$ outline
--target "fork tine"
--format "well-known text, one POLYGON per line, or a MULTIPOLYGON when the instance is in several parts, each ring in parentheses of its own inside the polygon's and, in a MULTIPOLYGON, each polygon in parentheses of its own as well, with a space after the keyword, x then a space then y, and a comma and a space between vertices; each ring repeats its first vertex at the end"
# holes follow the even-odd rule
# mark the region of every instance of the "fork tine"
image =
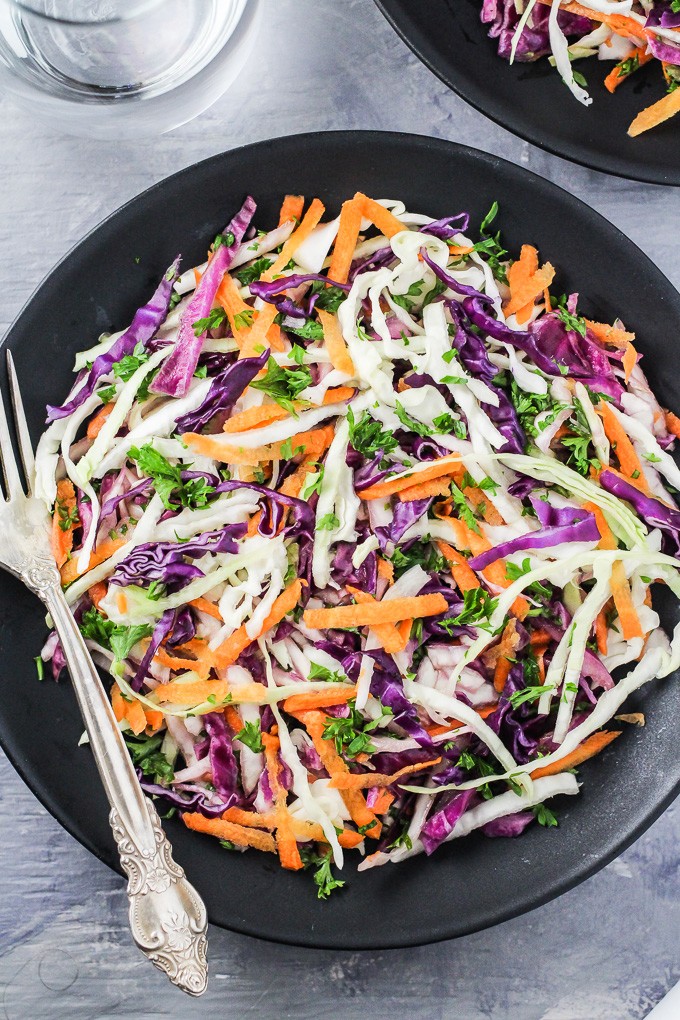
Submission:
POLYGON ((26 478, 28 494, 32 494, 34 471, 34 456, 19 387, 18 380, 11 352, 7 350, 7 365, 15 424, 21 457, 26 478))
POLYGON ((7 497, 10 501, 23 495, 22 485, 13 449, 4 403, 0 395, 0 461, 2 465, 7 497))

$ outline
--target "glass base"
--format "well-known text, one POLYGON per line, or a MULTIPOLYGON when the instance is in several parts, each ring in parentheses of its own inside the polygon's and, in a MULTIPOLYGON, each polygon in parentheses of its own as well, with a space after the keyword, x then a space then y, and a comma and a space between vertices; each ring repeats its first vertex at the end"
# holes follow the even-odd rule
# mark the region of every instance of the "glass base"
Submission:
POLYGON ((164 0, 141 17, 113 23, 75 26, 33 17, 0 0, 0 88, 33 114, 62 132, 99 138, 139 137, 163 133, 196 117, 215 102, 232 84, 246 63, 259 29, 261 0, 164 0))

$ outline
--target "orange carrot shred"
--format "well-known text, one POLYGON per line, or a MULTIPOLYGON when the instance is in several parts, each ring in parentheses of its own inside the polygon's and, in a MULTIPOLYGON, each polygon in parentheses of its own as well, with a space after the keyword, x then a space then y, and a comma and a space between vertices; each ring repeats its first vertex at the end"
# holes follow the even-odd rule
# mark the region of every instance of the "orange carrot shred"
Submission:
POLYGON ((362 203, 355 198, 343 203, 340 216, 338 232, 335 242, 328 274, 329 279, 342 284, 346 284, 348 278, 359 236, 362 218, 362 203))
POLYGON ((95 439, 103 427, 111 412, 115 406, 115 402, 109 402, 100 408, 97 413, 90 421, 87 427, 86 436, 90 439, 95 439))
POLYGON ((534 780, 548 776, 557 774, 577 766, 600 752, 620 735, 620 731, 601 731, 586 738, 581 745, 572 752, 561 759, 536 770, 531 773, 531 778, 534 780))
MULTIPOLYGON (((285 590, 275 600, 270 611, 263 624, 258 637, 277 625, 299 602, 302 590, 302 581, 298 578, 291 582, 285 590)), ((223 669, 235 663, 240 655, 255 639, 248 637, 245 624, 239 627, 214 653, 214 662, 217 669, 223 669)))
POLYGON ((291 221, 301 221, 304 208, 304 196, 298 195, 286 195, 281 207, 279 219, 279 226, 291 221))
POLYGON ((50 542, 53 556, 58 567, 62 568, 67 562, 73 547, 74 535, 75 528, 78 524, 76 495, 73 483, 68 479, 62 479, 57 485, 57 490, 54 513, 52 519, 50 542))
POLYGON ((226 840, 239 846, 250 847, 266 852, 276 853, 276 844, 271 834, 253 828, 249 829, 243 826, 218 818, 207 818, 198 813, 187 812, 182 814, 182 820, 187 828, 226 840))
POLYGON ((414 619, 434 616, 446 611, 448 607, 446 600, 440 593, 417 596, 373 602, 369 604, 341 606, 319 609, 306 610, 303 618, 306 626, 312 629, 322 629, 361 626, 369 626, 373 627, 377 624, 396 623, 406 619, 414 619))
POLYGON ((362 773, 338 773, 332 777, 329 786, 341 790, 357 790, 375 787, 388 787, 402 778, 413 773, 435 766, 441 762, 443 758, 439 757, 432 760, 406 766, 391 775, 372 772, 362 773))
POLYGON ((318 312, 318 316, 324 331, 324 341, 326 350, 333 366, 337 370, 351 377, 355 376, 356 372, 355 367, 346 345, 337 317, 321 308, 318 312))
MULTIPOLYGON (((107 560, 119 549, 127 543, 127 538, 117 538, 115 539, 108 539, 101 543, 94 552, 90 555, 87 570, 90 570, 107 560)), ((78 570, 77 563, 77 557, 66 562, 61 569, 61 573, 62 583, 64 586, 73 582, 82 573, 78 570)))

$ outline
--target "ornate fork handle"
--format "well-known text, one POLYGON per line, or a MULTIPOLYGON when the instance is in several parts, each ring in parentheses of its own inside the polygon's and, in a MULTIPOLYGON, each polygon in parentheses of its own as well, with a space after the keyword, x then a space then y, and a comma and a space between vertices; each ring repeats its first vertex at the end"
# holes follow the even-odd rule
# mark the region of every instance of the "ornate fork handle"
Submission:
POLYGON ((84 641, 61 590, 59 575, 53 562, 45 562, 28 570, 24 579, 42 599, 50 612, 61 642, 97 766, 111 807, 110 822, 119 851, 121 863, 128 877, 129 918, 134 941, 144 954, 181 989, 194 996, 202 994, 207 986, 206 936, 207 918, 203 902, 172 857, 171 847, 164 833, 154 806, 143 794, 107 697, 84 641))

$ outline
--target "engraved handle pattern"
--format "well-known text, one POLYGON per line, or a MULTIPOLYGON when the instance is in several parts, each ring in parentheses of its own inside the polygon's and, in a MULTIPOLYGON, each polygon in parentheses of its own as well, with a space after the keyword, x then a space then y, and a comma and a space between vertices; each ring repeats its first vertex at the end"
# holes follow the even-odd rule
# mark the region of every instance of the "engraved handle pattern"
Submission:
POLYGON ((207 987, 206 937, 207 917, 203 901, 172 857, 171 846, 164 833, 156 809, 143 793, 108 699, 81 634, 58 584, 50 584, 56 571, 53 564, 50 570, 37 567, 29 581, 47 605, 60 638, 93 753, 111 809, 110 822, 128 880, 129 915, 133 939, 142 952, 179 987, 191 995, 200 995, 207 987))
POLYGON ((206 933, 207 919, 204 905, 192 885, 186 880, 183 869, 173 860, 170 845, 163 831, 155 807, 147 802, 155 842, 153 847, 139 847, 114 807, 110 814, 110 822, 120 855, 121 863, 128 876, 129 919, 133 938, 136 944, 152 963, 165 973, 172 982, 191 995, 200 996, 207 987, 206 933))

